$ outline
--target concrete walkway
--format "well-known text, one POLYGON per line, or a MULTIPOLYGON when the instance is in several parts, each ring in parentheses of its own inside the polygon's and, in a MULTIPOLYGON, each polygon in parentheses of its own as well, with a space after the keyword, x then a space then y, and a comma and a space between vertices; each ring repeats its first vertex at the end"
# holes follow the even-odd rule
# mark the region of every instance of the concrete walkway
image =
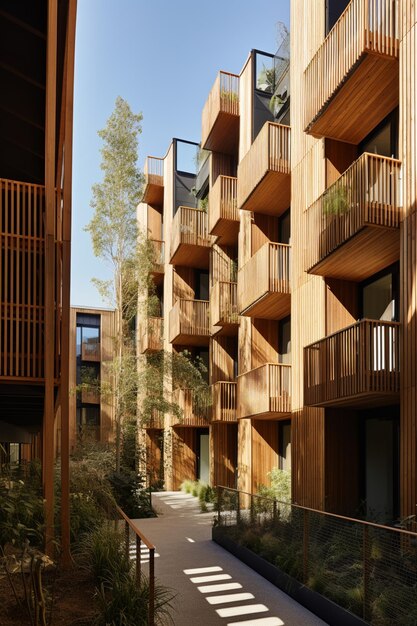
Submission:
POLYGON ((197 498, 181 492, 160 492, 152 494, 152 501, 159 518, 136 520, 138 527, 156 547, 155 571, 158 582, 176 591, 173 618, 176 626, 325 626, 325 623, 211 540, 211 530, 214 513, 201 513, 197 498))

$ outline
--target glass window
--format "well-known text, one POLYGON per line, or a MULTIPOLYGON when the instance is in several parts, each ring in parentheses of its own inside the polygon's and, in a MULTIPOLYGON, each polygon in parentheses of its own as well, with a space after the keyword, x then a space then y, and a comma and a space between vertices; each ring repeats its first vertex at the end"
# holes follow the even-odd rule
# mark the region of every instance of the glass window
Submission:
POLYGON ((209 300, 209 275, 208 271, 204 270, 196 270, 195 293, 195 300, 209 300))
POLYGON ((285 364, 291 364, 291 317, 289 316, 279 321, 279 362, 285 364))
POLYGON ((195 174, 198 161, 199 148, 198 144, 190 143, 180 140, 176 140, 176 170, 182 172, 193 174, 195 174))
POLYGON ((286 421, 279 424, 279 469, 287 471, 291 470, 291 421, 286 421))
POLYGON ((268 93, 273 94, 276 86, 276 79, 275 60, 274 55, 269 55, 264 53, 256 52, 256 79, 255 86, 257 90, 268 93))
POLYGON ((362 285, 362 318, 368 319, 390 321, 396 321, 398 313, 396 300, 395 277, 395 273, 391 271, 383 275, 362 285))
POLYGON ((100 408, 97 406, 89 406, 83 406, 77 408, 77 426, 79 427, 88 426, 100 426, 100 408))

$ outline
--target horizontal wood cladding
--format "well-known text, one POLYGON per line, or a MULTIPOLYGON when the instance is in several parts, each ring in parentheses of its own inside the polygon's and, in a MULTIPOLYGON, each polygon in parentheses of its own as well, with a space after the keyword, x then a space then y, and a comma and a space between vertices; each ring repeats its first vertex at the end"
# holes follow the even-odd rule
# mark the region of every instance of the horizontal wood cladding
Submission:
POLYGON ((368 153, 364 154, 354 162, 338 180, 329 187, 307 211, 308 231, 317 235, 311 238, 307 252, 306 269, 313 274, 357 281, 361 281, 399 259, 400 250, 400 237, 399 226, 402 214, 400 184, 401 161, 368 153))
POLYGON ((210 336, 209 319, 209 301, 196 300, 178 299, 172 308, 169 315, 169 341, 174 344, 183 345, 199 345, 203 346, 208 345, 210 336))
POLYGON ((211 90, 202 112, 202 137, 201 144, 203 149, 211 150, 219 153, 232 154, 236 152, 238 147, 239 131, 239 76, 225 72, 220 71, 211 90))
POLYGON ((150 317, 140 322, 139 327, 139 352, 142 353, 155 352, 163 349, 163 318, 159 317, 150 317))
POLYGON ((163 204, 164 190, 164 159, 156 157, 148 156, 145 161, 143 173, 145 181, 142 202, 152 205, 160 206, 163 204))
POLYGON ((238 419, 246 418, 267 419, 279 419, 289 415, 291 411, 291 366, 285 364, 267 363, 238 376, 237 381, 238 407, 238 419))
POLYGON ((45 187, 1 179, 0 184, 0 349, 0 379, 14 378, 32 380, 42 380, 44 376, 44 331, 45 317, 44 286, 45 264, 45 234, 44 230, 45 210, 45 187))
POLYGON ((172 226, 170 252, 170 264, 188 266, 198 268, 208 268, 209 264, 209 252, 213 239, 208 233, 208 217, 205 211, 198 209, 186 207, 179 207, 172 221, 172 226))
POLYGON ((396 322, 389 322, 378 320, 362 320, 304 348, 304 397, 306 406, 339 406, 368 407, 398 402, 400 386, 399 360, 400 354, 400 324, 396 322))
POLYGON ((290 280, 290 256, 291 248, 288 244, 270 243, 265 243, 238 272, 238 309, 240 315, 269 319, 279 319, 291 313, 290 280))
POLYGON ((197 405, 193 398, 193 394, 191 389, 175 389, 172 394, 172 400, 182 410, 182 417, 178 420, 174 417, 174 426, 191 427, 208 427, 210 420, 210 407, 197 405))
POLYGON ((352 0, 321 45, 305 71, 305 124, 307 132, 316 137, 328 137, 358 144, 399 102, 399 68, 398 64, 399 42, 399 13, 398 4, 392 0, 352 0))
POLYGON ((229 245, 237 242, 239 227, 239 212, 237 208, 237 177, 219 175, 210 191, 209 198, 209 222, 208 226, 210 234, 219 238, 217 241, 223 245, 229 245))
POLYGON ((219 332, 226 334, 236 334, 239 322, 238 316, 237 297, 237 282, 216 281, 210 291, 210 321, 212 328, 212 334, 219 332))
POLYGON ((260 213, 278 216, 290 206, 291 184, 290 127, 270 122, 266 122, 247 153, 243 158, 238 167, 237 202, 238 208, 260 213))
POLYGON ((237 406, 236 399, 237 383, 228 381, 220 381, 215 383, 211 386, 212 392, 211 422, 237 422, 237 406))

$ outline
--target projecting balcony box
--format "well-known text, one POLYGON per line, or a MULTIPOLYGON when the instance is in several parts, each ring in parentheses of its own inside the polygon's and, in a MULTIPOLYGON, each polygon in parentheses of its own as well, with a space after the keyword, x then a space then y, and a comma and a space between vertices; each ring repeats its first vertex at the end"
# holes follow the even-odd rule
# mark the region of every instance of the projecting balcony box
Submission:
POLYGON ((150 430, 160 430, 164 429, 164 415, 162 412, 155 409, 152 409, 151 417, 148 421, 144 423, 144 428, 150 430))
POLYGON ((100 391, 96 389, 92 388, 90 389, 82 389, 81 392, 81 402, 85 404, 100 404, 100 391))
POLYGON ((171 343, 179 345, 189 345, 204 346, 208 345, 210 336, 209 321, 209 301, 197 300, 178 299, 171 310, 169 316, 169 339, 171 343))
POLYGON ((304 348, 304 400, 306 405, 315 406, 349 406, 363 408, 395 403, 399 401, 399 389, 400 383, 399 370, 400 350, 399 323, 373 320, 363 320, 304 348))
POLYGON ((279 216, 290 206, 291 185, 290 166, 290 127, 270 122, 266 122, 247 153, 238 166, 237 202, 238 208, 270 215, 279 216))
POLYGON ((163 204, 164 188, 164 181, 163 177, 164 169, 164 159, 155 157, 148 156, 145 162, 143 173, 145 181, 143 197, 142 202, 155 206, 160 206, 163 204))
POLYGON ((290 246, 286 244, 272 243, 265 243, 243 267, 238 271, 238 307, 240 315, 268 319, 280 319, 290 314, 291 310, 290 279, 290 246))
POLYGON ((216 281, 213 286, 210 293, 210 318, 212 329, 212 334, 233 335, 237 333, 239 321, 238 317, 237 296, 237 282, 216 281))
POLYGON ((399 258, 400 242, 400 234, 399 227, 401 214, 400 199, 400 173, 401 163, 397 160, 372 154, 364 153, 308 210, 307 215, 309 238, 307 269, 309 273, 325 276, 356 281, 361 281, 388 266, 399 258))
POLYGON ((291 366, 286 364, 267 363, 238 376, 237 381, 238 409, 238 419, 246 418, 261 419, 281 419, 291 414, 291 366))
POLYGON ((146 353, 150 353, 159 351, 163 349, 163 341, 162 337, 163 329, 163 319, 160 317, 149 317, 143 321, 139 329, 140 333, 139 340, 139 352, 143 354, 146 353))
POLYGON ((237 208, 237 177, 219 175, 210 192, 209 201, 209 230, 210 234, 219 238, 219 242, 223 245, 230 245, 236 243, 239 229, 239 212, 237 208))
POLYGON ((210 420, 210 407, 204 405, 200 406, 196 398, 193 397, 193 393, 191 389, 177 389, 173 391, 172 398, 173 403, 177 404, 182 411, 183 417, 180 419, 173 417, 173 426, 184 427, 208 427, 210 420))
POLYGON ((101 346, 100 342, 94 341, 83 341, 81 345, 81 361, 99 362, 101 359, 101 346))
POLYGON ((204 107, 202 114, 202 148, 225 154, 232 154, 236 152, 238 147, 239 129, 239 76, 225 72, 220 71, 212 88, 204 107))
POLYGON ((182 206, 178 208, 172 222, 172 230, 170 252, 170 263, 175 265, 190 266, 196 268, 208 268, 210 247, 212 242, 212 238, 208 233, 208 220, 207 213, 200 209, 185 207, 182 206))
POLYGON ((398 63, 399 47, 399 5, 395 0, 352 0, 333 27, 305 70, 305 117, 306 131, 316 137, 326 137, 357 144, 399 104, 399 67, 398 63))
POLYGON ((211 422, 215 422, 232 423, 237 421, 237 411, 236 400, 237 382, 220 381, 215 383, 211 386, 212 394, 211 422))
POLYGON ((164 241, 151 239, 151 242, 154 249, 154 255, 152 261, 152 273, 157 280, 160 277, 164 274, 165 250, 164 241))

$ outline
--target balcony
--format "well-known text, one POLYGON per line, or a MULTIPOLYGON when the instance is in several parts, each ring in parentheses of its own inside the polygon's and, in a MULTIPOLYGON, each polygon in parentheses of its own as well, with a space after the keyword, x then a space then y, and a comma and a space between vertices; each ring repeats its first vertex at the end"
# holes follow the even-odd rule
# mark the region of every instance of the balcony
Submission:
POLYGON ((230 282, 218 281, 213 286, 210 293, 210 319, 213 333, 219 334, 230 335, 237 333, 238 325, 237 286, 237 282, 230 282))
POLYGON ((308 209, 307 216, 308 224, 307 229, 311 236, 308 252, 311 256, 307 261, 308 273, 356 281, 361 281, 388 266, 399 258, 400 244, 400 234, 399 227, 401 215, 400 198, 400 175, 401 163, 397 160, 365 153, 308 209))
POLYGON ((219 242, 223 245, 230 245, 236 243, 239 229, 239 212, 237 208, 237 178, 220 175, 217 179, 210 192, 209 203, 209 223, 208 225, 210 234, 219 238, 219 242))
POLYGON ((400 348, 399 323, 381 321, 363 320, 304 348, 304 401, 307 406, 349 406, 363 408, 395 403, 399 401, 399 366, 400 362, 399 353, 400 348))
POLYGON ((197 268, 208 268, 209 260, 209 254, 212 238, 208 233, 208 218, 206 212, 199 209, 184 207, 179 207, 173 219, 170 252, 170 263, 176 265, 189 266, 197 268))
POLYGON ((265 243, 238 272, 238 309, 240 315, 268 319, 280 319, 290 314, 291 310, 290 281, 290 246, 286 244, 272 243, 265 243))
POLYGON ((164 171, 164 159, 150 156, 148 156, 145 162, 143 171, 145 180, 144 190, 142 202, 152 205, 156 205, 159 206, 163 204, 164 186, 164 181, 163 177, 164 171))
POLYGON ((160 276, 164 274, 165 252, 164 245, 164 241, 151 239, 152 244, 154 249, 154 254, 152 266, 152 273, 156 276, 160 276))
POLYGON ((238 376, 237 390, 238 398, 238 419, 246 418, 261 419, 279 419, 291 414, 291 366, 285 364, 267 363, 238 376))
POLYGON ((325 39, 305 71, 305 117, 306 131, 316 137, 327 137, 351 143, 357 144, 389 113, 399 104, 399 67, 398 63, 399 43, 399 14, 398 3, 394 0, 352 0, 325 39))
POLYGON ((146 353, 156 352, 163 349, 163 318, 159 317, 148 317, 143 323, 140 329, 139 348, 139 352, 143 354, 146 353))
POLYGON ((206 406, 204 407, 198 407, 193 398, 192 389, 177 389, 173 391, 172 398, 173 403, 177 404, 183 414, 182 419, 173 418, 174 421, 173 426, 186 427, 208 427, 210 420, 210 408, 206 406))
POLYGON ((164 428, 164 414, 160 411, 153 409, 152 414, 149 420, 145 423, 144 424, 144 428, 148 430, 156 429, 157 430, 163 430, 164 428))
POLYGON ((81 345, 81 360, 84 361, 96 362, 100 362, 101 358, 101 344, 96 341, 89 342, 84 340, 81 345))
POLYGON ((266 122, 247 153, 242 160, 238 167, 237 203, 238 208, 277 216, 281 215, 290 205, 291 188, 290 173, 290 127, 270 122, 266 122))
POLYGON ((204 346, 208 345, 210 333, 209 324, 209 301, 179 299, 174 305, 169 314, 169 339, 171 343, 179 345, 191 345, 204 346))
POLYGON ((218 75, 205 104, 202 115, 202 148, 226 154, 232 154, 236 152, 238 147, 239 129, 239 76, 221 71, 218 75))
POLYGON ((81 392, 81 402, 85 404, 100 404, 100 392, 96 389, 82 389, 81 392))
POLYGON ((212 387, 212 397, 211 422, 233 423, 237 421, 237 414, 236 395, 237 383, 220 381, 213 384, 212 387))

